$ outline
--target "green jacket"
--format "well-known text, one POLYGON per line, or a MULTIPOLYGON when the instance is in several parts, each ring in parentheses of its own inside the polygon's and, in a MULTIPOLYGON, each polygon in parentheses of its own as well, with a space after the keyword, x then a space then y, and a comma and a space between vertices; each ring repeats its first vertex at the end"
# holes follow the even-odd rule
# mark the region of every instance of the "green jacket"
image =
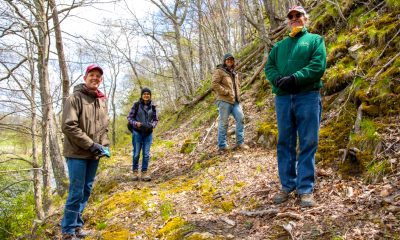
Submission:
POLYGON ((273 88, 273 93, 280 95, 285 95, 289 93, 283 91, 276 86, 276 82, 279 77, 294 75, 296 79, 296 92, 304 92, 318 90, 323 86, 321 79, 326 68, 326 50, 323 38, 316 34, 309 33, 305 27, 303 30, 294 37, 288 37, 280 41, 274 45, 270 52, 267 64, 265 66, 265 73, 273 88))

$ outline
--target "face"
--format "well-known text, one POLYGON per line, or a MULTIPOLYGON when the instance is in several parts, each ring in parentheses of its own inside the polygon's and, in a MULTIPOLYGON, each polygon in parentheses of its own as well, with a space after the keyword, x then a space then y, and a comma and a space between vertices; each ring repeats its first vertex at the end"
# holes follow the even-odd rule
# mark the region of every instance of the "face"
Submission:
POLYGON ((103 79, 101 72, 98 70, 95 69, 91 71, 84 76, 84 79, 86 87, 91 90, 97 90, 99 87, 103 79))
POLYGON ((307 20, 303 13, 298 12, 296 11, 292 11, 288 16, 288 24, 290 28, 297 27, 301 27, 305 26, 307 20))
POLYGON ((145 101, 149 101, 151 98, 151 94, 148 92, 144 92, 142 96, 142 99, 145 101))
POLYGON ((235 62, 234 63, 234 58, 231 58, 231 57, 225 60, 226 67, 227 65, 229 68, 233 67, 235 62))

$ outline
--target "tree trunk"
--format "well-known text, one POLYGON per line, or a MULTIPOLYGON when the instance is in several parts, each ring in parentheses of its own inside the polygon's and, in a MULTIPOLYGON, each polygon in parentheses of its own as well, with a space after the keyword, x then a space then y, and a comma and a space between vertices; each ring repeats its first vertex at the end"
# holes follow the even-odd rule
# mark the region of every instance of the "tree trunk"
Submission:
POLYGON ((62 37, 60 24, 58 16, 57 8, 54 0, 48 0, 50 6, 52 10, 52 15, 55 32, 56 46, 58 57, 59 65, 61 73, 62 79, 62 106, 64 106, 65 99, 69 96, 69 88, 70 84, 69 79, 67 67, 64 54, 62 37))
MULTIPOLYGON (((43 209, 42 193, 41 174, 40 165, 38 160, 37 143, 37 139, 36 135, 37 127, 36 105, 35 101, 36 90, 35 73, 35 69, 33 61, 29 60, 29 64, 31 76, 30 82, 31 84, 31 96, 30 105, 32 110, 31 117, 31 130, 32 152, 32 165, 35 170, 33 172, 33 180, 34 196, 36 219, 43 220, 45 216, 43 209)), ((33 59, 31 49, 29 46, 27 46, 29 58, 30 59, 33 59)))
POLYGON ((239 0, 239 4, 238 2, 239 7, 240 23, 240 30, 241 42, 242 46, 245 46, 247 44, 246 37, 245 16, 244 17, 243 1, 245 0, 239 0))
MULTIPOLYGON (((67 178, 62 158, 61 157, 58 141, 54 123, 53 114, 48 71, 49 41, 49 34, 44 1, 42 0, 36 0, 35 3, 37 10, 37 15, 39 42, 40 46, 38 46, 38 72, 43 115, 42 120, 43 130, 42 128, 43 138, 48 140, 43 142, 43 157, 46 158, 48 147, 46 143, 48 141, 50 148, 50 158, 57 189, 57 193, 61 196, 66 192, 68 184, 67 183, 67 178)), ((48 173, 47 177, 50 177, 48 173)))
POLYGON ((198 28, 199 46, 199 79, 202 80, 204 79, 204 56, 203 47, 202 20, 202 13, 201 4, 201 0, 197 0, 197 4, 198 18, 198 28))

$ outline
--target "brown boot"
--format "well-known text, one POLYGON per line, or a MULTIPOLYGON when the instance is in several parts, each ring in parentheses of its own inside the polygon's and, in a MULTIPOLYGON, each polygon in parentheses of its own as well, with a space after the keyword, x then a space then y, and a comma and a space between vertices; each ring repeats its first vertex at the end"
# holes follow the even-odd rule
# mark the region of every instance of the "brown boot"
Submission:
POLYGON ((300 206, 303 207, 314 207, 316 204, 314 200, 313 195, 312 193, 308 194, 304 194, 300 195, 300 206))
POLYGON ((133 171, 133 176, 132 180, 134 181, 138 181, 139 179, 139 173, 136 169, 136 171, 133 171))
POLYGON ((142 180, 145 181, 151 181, 151 176, 149 172, 147 171, 143 172, 142 173, 142 180))
POLYGON ((75 230, 75 233, 76 237, 81 239, 87 237, 91 235, 91 232, 90 231, 86 231, 79 227, 78 226, 75 230))
POLYGON ((278 193, 273 196, 273 202, 276 204, 280 204, 287 201, 289 197, 289 193, 285 192, 287 191, 282 190, 281 189, 278 193))

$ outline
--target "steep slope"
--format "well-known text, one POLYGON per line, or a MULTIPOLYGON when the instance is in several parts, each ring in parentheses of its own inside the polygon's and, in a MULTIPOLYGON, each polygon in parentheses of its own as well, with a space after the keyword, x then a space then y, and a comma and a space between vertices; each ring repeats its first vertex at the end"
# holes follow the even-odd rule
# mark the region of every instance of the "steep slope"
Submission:
MULTIPOLYGON (((334 239, 376 239, 381 238, 400 239, 400 163, 399 158, 400 140, 399 117, 400 76, 398 52, 400 48, 399 29, 399 11, 377 1, 366 5, 355 1, 340 1, 344 7, 343 12, 348 21, 347 25, 338 19, 338 12, 326 3, 316 6, 312 12, 311 30, 325 36, 328 52, 328 69, 324 78, 323 100, 324 110, 317 161, 318 177, 314 196, 319 206, 309 209, 301 209, 295 196, 282 205, 273 205, 271 198, 279 188, 275 155, 275 147, 277 135, 273 97, 263 74, 254 83, 243 88, 242 102, 246 118, 246 140, 252 149, 245 151, 231 151, 222 155, 216 152, 217 126, 217 112, 213 95, 208 95, 194 106, 184 107, 177 113, 163 112, 152 149, 151 168, 154 180, 149 183, 131 181, 130 166, 131 162, 129 142, 123 149, 114 149, 114 158, 102 162, 94 192, 84 216, 88 228, 96 231, 91 239, 334 239)), ((248 80, 262 60, 262 53, 241 69, 248 80)), ((257 41, 238 55, 245 60, 259 47, 257 41)), ((46 236, 57 236, 59 228, 47 228, 46 236)), ((56 215, 51 225, 56 226, 61 215, 56 215)), ((228 141, 233 146, 235 134, 230 134, 228 141)), ((230 133, 234 133, 234 126, 231 118, 230 133)))

